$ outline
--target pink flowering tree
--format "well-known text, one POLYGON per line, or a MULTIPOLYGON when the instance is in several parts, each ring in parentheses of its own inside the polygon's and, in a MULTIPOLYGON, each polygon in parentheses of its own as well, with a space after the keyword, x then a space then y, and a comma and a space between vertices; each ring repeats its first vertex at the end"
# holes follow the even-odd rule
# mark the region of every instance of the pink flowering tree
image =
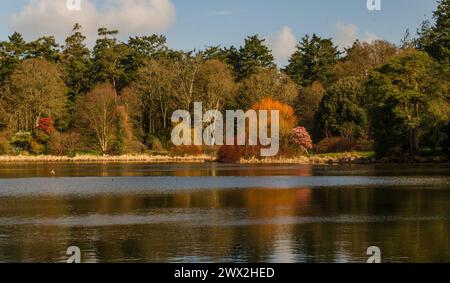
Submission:
POLYGON ((302 153, 306 153, 313 148, 313 143, 310 135, 307 130, 303 127, 296 127, 291 131, 290 138, 291 143, 292 143, 297 146, 302 153))

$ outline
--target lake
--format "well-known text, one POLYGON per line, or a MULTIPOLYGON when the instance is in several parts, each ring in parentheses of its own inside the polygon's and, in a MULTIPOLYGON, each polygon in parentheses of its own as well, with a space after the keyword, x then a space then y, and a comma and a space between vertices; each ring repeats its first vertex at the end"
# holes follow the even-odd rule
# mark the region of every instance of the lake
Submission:
POLYGON ((83 262, 273 262, 281 263, 302 262, 367 262, 367 247, 374 246, 381 248, 382 262, 450 262, 450 165, 354 165, 342 166, 277 165, 175 164, 129 164, 19 163, 15 164, 0 164, 0 262, 63 262, 67 260, 66 250, 71 246, 78 246, 81 250, 83 262))

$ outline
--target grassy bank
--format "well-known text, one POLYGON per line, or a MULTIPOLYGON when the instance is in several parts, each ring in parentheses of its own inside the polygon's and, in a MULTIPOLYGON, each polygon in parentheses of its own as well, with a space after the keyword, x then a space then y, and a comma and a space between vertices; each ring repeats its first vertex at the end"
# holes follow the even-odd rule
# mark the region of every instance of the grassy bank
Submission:
MULTIPOLYGON (((72 157, 66 156, 36 155, 0 156, 0 163, 17 162, 131 162, 154 163, 196 163, 213 162, 217 161, 215 157, 211 155, 188 155, 180 156, 143 154, 141 155, 102 156, 94 155, 77 155, 72 157)), ((369 153, 361 153, 356 152, 352 153, 328 154, 299 156, 290 158, 284 157, 280 157, 260 159, 255 158, 251 159, 242 159, 239 163, 246 164, 331 164, 354 163, 365 163, 369 162, 372 155, 369 153)))
POLYGON ((318 154, 312 154, 303 156, 283 157, 277 157, 261 159, 242 159, 240 163, 247 164, 366 164, 370 163, 375 162, 374 153, 370 152, 350 152, 346 153, 340 153, 318 154))
POLYGON ((374 152, 348 152, 346 153, 312 154, 304 156, 282 157, 278 157, 262 159, 245 159, 241 160, 241 163, 248 164, 373 164, 377 163, 386 164, 445 164, 450 163, 449 156, 443 155, 417 156, 413 158, 409 157, 401 157, 397 156, 387 157, 380 159, 376 159, 374 152))
MULTIPOLYGON (((111 156, 87 155, 85 154, 71 157, 67 156, 36 155, 0 156, 0 163, 25 162, 88 162, 133 163, 195 163, 218 162, 217 158, 213 155, 184 155, 154 154, 129 155, 111 156)), ((288 157, 282 156, 270 158, 258 159, 259 158, 243 159, 239 160, 241 164, 362 164, 385 163, 449 163, 448 157, 439 156, 417 157, 412 160, 392 157, 379 160, 375 159, 373 152, 348 152, 345 153, 311 154, 288 157)))
POLYGON ((0 156, 0 163, 15 162, 131 162, 154 163, 167 163, 171 162, 178 163, 199 163, 215 161, 215 158, 207 155, 189 156, 179 156, 157 155, 147 155, 144 154, 140 155, 132 155, 110 156, 82 155, 77 155, 73 157, 63 156, 53 156, 47 155, 31 156, 0 156))

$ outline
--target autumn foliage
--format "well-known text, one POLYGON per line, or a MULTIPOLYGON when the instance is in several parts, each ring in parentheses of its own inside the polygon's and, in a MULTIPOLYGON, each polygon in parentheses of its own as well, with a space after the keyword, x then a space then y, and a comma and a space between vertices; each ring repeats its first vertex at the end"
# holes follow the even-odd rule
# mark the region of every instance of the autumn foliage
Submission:
POLYGON ((301 152, 306 153, 313 148, 313 143, 311 137, 308 132, 304 127, 296 127, 291 131, 290 138, 291 143, 298 147, 298 148, 301 152))
MULTIPOLYGON (((270 112, 273 110, 279 110, 280 120, 280 138, 283 140, 288 138, 292 130, 295 126, 297 122, 297 118, 292 107, 267 96, 250 108, 256 111, 268 111, 268 130, 272 126, 270 125, 271 121, 270 112)), ((222 162, 237 162, 243 158, 251 158, 255 157, 259 159, 261 147, 260 145, 255 146, 245 145, 246 146, 226 145, 221 147, 218 153, 218 160, 222 162)), ((237 138, 235 138, 235 144, 237 144, 237 138)))
POLYGON ((54 131, 54 124, 52 118, 41 118, 38 123, 37 129, 43 132, 48 135, 51 135, 54 131))
MULTIPOLYGON (((255 157, 259 157, 261 148, 259 145, 254 146, 246 145, 242 146, 236 145, 223 145, 219 150, 217 154, 218 160, 219 162, 228 163, 237 163, 242 159, 255 157)), ((237 144, 237 137, 235 137, 235 144, 237 144)))
MULTIPOLYGON (((314 152, 374 151, 379 158, 401 155, 413 158, 417 155, 450 156, 450 112, 449 85, 449 0, 440 0, 431 22, 426 20, 413 40, 407 33, 400 46, 380 39, 365 43, 357 40, 342 53, 334 40, 314 35, 305 35, 298 43, 283 69, 277 67, 274 56, 264 40, 257 35, 247 37, 241 46, 212 46, 202 50, 178 50, 170 48, 164 35, 150 35, 132 36, 125 42, 118 39, 119 30, 100 27, 94 45, 90 47, 80 24, 75 24, 72 31, 63 42, 58 43, 54 36, 36 36, 38 40, 28 41, 17 31, 0 42, 0 154, 72 154, 90 152, 101 154, 171 153, 181 155, 216 153, 217 147, 171 147, 171 114, 178 110, 185 110, 191 114, 195 102, 202 102, 205 109, 218 111, 223 114, 228 110, 237 110, 280 111, 280 145, 278 156, 285 157, 312 149, 311 134, 315 144, 314 152)), ((253 147, 224 146, 219 155, 227 160, 259 156, 258 152, 253 156, 253 147)), ((248 126, 239 135, 249 136, 248 126)), ((274 127, 268 124, 268 136, 274 127)), ((258 123, 251 114, 252 124, 258 123)))
POLYGON ((251 109, 258 111, 268 110, 269 118, 268 120, 270 129, 270 110, 279 110, 280 116, 280 137, 287 137, 290 133, 292 129, 296 126, 297 120, 294 109, 290 106, 274 99, 269 97, 267 97, 262 99, 259 103, 254 104, 251 109))

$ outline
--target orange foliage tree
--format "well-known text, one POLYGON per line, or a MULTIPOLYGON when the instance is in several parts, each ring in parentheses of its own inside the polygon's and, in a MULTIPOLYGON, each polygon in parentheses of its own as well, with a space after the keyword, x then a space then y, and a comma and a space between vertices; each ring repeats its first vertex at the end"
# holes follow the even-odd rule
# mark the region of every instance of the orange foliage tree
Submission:
POLYGON ((265 97, 259 102, 253 105, 251 109, 258 111, 268 110, 269 117, 268 122, 270 123, 270 112, 273 110, 279 110, 280 120, 280 137, 282 140, 288 137, 293 129, 297 123, 297 118, 294 109, 290 106, 274 99, 269 97, 265 97))
MULTIPOLYGON (((250 110, 261 111, 268 111, 268 131, 271 132, 271 119, 270 114, 272 110, 278 110, 280 119, 280 142, 287 144, 291 133, 297 122, 297 118, 294 109, 288 105, 269 97, 267 97, 252 106, 250 110)), ((228 162, 230 163, 237 162, 242 158, 260 158, 260 145, 254 146, 247 145, 243 146, 233 145, 223 145, 218 152, 218 160, 221 162, 228 162)), ((246 130, 250 129, 247 124, 246 130)), ((236 136, 235 138, 235 144, 237 143, 236 136)), ((248 132, 245 132, 246 136, 248 136, 248 132)))

